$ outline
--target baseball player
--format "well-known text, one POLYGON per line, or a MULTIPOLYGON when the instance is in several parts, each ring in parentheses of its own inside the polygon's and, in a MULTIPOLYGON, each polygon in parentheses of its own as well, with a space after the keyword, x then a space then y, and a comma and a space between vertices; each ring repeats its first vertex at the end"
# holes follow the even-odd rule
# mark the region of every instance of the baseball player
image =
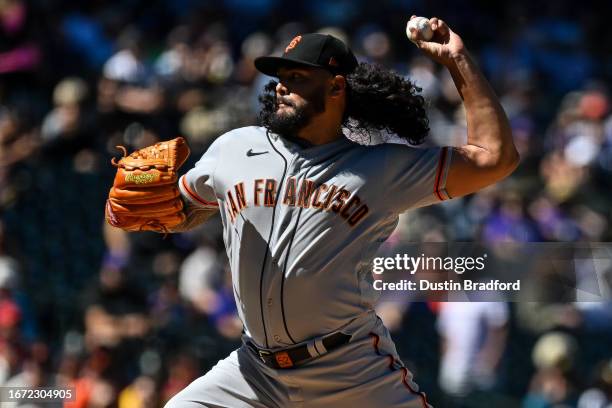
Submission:
MULTIPOLYGON (((360 145, 343 136, 343 128, 355 132, 388 131, 416 145, 427 135, 428 125, 423 99, 411 82, 381 67, 358 62, 346 44, 330 35, 306 34, 293 38, 281 57, 260 57, 254 62, 258 70, 279 80, 268 86, 262 96, 262 127, 244 127, 218 137, 201 159, 178 182, 182 202, 180 224, 167 227, 170 232, 187 230, 219 212, 224 226, 224 239, 232 272, 234 295, 244 327, 243 345, 167 402, 166 408, 227 407, 289 407, 320 408, 429 407, 428 402, 399 358, 390 335, 372 309, 376 298, 371 282, 370 259, 398 224, 398 213, 472 193, 509 175, 519 162, 508 121, 494 93, 467 52, 460 37, 438 18, 429 20, 435 36, 429 41, 414 40, 421 50, 448 69, 465 104, 468 138, 466 146, 419 149, 399 144, 360 145)), ((107 220, 117 223, 117 215, 107 213, 107 220)), ((157 219, 145 224, 152 228, 161 222, 157 219)), ((147 183, 146 176, 130 177, 147 183)))

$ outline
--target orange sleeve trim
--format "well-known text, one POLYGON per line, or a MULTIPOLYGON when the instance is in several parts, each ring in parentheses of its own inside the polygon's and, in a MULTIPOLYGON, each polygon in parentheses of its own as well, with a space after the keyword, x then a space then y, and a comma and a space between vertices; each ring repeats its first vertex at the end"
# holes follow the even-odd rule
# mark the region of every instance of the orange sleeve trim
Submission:
POLYGON ((187 192, 192 199, 206 206, 211 207, 218 207, 218 203, 216 202, 210 202, 201 198, 193 191, 189 188, 185 180, 185 176, 184 175, 181 179, 181 183, 186 192, 187 192))
POLYGON ((441 148, 434 186, 434 193, 439 200, 442 201, 446 199, 442 194, 440 190, 440 183, 441 179, 446 167, 447 153, 448 148, 446 147, 441 148))

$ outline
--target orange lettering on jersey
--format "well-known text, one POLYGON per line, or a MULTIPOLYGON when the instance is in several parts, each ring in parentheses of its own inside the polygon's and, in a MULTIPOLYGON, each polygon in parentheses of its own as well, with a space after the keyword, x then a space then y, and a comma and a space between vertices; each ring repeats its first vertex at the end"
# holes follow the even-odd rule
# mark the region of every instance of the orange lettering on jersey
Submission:
POLYGON ((230 213, 232 222, 234 222, 238 213, 238 210, 232 194, 231 191, 227 191, 228 203, 229 201, 230 207, 230 213))
POLYGON ((240 211, 246 207, 247 206, 245 192, 244 188, 244 184, 245 183, 241 182, 237 184, 236 183, 235 188, 236 198, 238 206, 238 210, 240 211))
POLYGON ((272 179, 267 179, 265 184, 264 201, 264 206, 268 207, 272 207, 275 205, 276 187, 276 180, 272 179))
POLYGON ((333 186, 332 184, 331 189, 328 193, 325 201, 323 204, 322 209, 327 210, 337 190, 337 188, 334 184, 333 186))
POLYGON ((337 213, 338 213, 344 204, 345 200, 350 196, 350 192, 344 189, 341 189, 336 196, 334 200, 334 204, 331 206, 331 210, 337 213))
POLYGON ((349 211, 351 207, 353 205, 358 207, 360 203, 360 199, 355 195, 353 195, 353 197, 345 204, 340 213, 341 216, 346 219, 349 218, 350 214, 349 211))
MULTIPOLYGON (((287 177, 283 196, 280 195, 281 191, 277 191, 278 184, 275 179, 254 179, 253 184, 253 202, 255 206, 275 207, 277 200, 282 199, 282 205, 293 207, 308 208, 325 211, 332 211, 342 217, 350 227, 354 227, 366 217, 369 212, 369 208, 357 195, 346 189, 332 184, 319 183, 306 179, 300 181, 295 177, 287 177)), ((244 181, 234 185, 234 189, 226 191, 227 201, 225 207, 229 218, 233 224, 241 212, 248 207, 248 198, 245 192, 244 181)))
POLYGON ((287 180, 287 184, 283 201, 283 204, 290 206, 295 206, 296 198, 296 179, 293 177, 289 177, 287 180))
POLYGON ((263 190, 261 184, 265 183, 263 179, 257 179, 255 180, 254 181, 254 205, 256 206, 260 206, 260 194, 263 190))
POLYGON ((309 180, 303 180, 300 186, 297 205, 303 208, 310 208, 310 199, 313 189, 314 183, 309 180))
POLYGON ((319 201, 319 197, 321 193, 327 191, 329 187, 325 184, 320 184, 315 190, 313 196, 312 203, 312 207, 318 209, 323 207, 323 204, 319 201))
POLYGON ((348 220, 349 226, 354 227, 358 223, 366 216, 369 211, 369 209, 367 205, 364 204, 356 210, 348 220))

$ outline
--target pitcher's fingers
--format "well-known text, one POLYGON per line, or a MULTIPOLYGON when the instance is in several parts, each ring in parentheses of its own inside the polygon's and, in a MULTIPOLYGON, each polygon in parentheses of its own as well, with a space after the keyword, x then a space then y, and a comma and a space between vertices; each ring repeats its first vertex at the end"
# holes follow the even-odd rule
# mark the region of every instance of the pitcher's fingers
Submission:
POLYGON ((427 52, 431 54, 435 54, 437 52, 436 47, 440 45, 438 44, 418 39, 418 40, 413 41, 417 46, 418 48, 427 52))
POLYGON ((437 27, 437 31, 443 36, 445 36, 450 33, 449 32, 450 30, 448 26, 443 20, 439 19, 438 18, 437 27))
POLYGON ((438 23, 438 19, 437 17, 433 17, 429 19, 429 22, 432 29, 433 30, 435 31, 437 29, 438 23))

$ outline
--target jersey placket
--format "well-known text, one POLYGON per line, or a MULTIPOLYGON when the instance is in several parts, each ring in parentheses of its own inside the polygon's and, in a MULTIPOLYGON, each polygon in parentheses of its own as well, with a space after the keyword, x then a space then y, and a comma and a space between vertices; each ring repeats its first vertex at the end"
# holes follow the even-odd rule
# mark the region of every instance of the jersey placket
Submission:
MULTIPOLYGON (((287 270, 289 261, 291 257, 291 252, 297 230, 298 230, 303 207, 297 206, 286 210, 292 212, 291 218, 296 220, 288 226, 291 234, 283 258, 279 263, 280 271, 280 287, 277 291, 278 303, 280 306, 280 319, 274 321, 278 326, 276 331, 285 333, 286 341, 296 345, 297 341, 292 337, 289 326, 292 317, 287 315, 286 304, 287 299, 284 292, 284 288, 287 277, 287 270)), ((304 166, 304 160, 298 160, 298 154, 294 155, 287 175, 285 179, 285 186, 289 177, 294 177, 298 186, 307 179, 309 168, 304 166)), ((279 334, 277 338, 284 339, 279 334)))

